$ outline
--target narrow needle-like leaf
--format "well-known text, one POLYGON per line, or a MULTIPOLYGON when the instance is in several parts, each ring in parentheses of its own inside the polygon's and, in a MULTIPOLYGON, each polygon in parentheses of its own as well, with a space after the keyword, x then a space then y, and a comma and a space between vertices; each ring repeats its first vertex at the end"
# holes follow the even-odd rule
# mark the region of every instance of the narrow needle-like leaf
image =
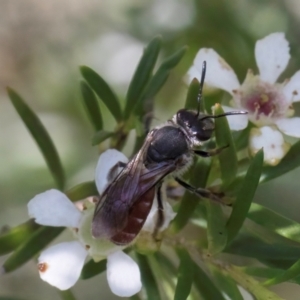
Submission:
POLYGON ((176 287, 175 292, 174 300, 186 300, 189 295, 191 291, 194 275, 194 263, 191 259, 189 253, 184 249, 181 248, 176 250, 180 261, 179 270, 178 268, 177 278, 178 278, 176 287))
POLYGON ((264 282, 264 285, 268 286, 277 284, 294 279, 295 278, 300 275, 300 258, 298 261, 293 264, 290 268, 283 273, 268 280, 264 282))
POLYGON ((81 200, 91 196, 96 196, 99 194, 96 186, 94 181, 87 181, 89 182, 84 182, 75 186, 67 191, 66 194, 70 200, 75 201, 81 200))
POLYGON ((211 299, 225 300, 221 292, 211 280, 205 272, 195 263, 194 264, 194 273, 195 271, 194 278, 194 282, 197 289, 201 295, 204 300, 213 300, 211 299))
POLYGON ((103 124, 102 117, 99 104, 97 99, 93 91, 87 83, 83 81, 81 81, 80 86, 81 86, 81 90, 83 102, 90 120, 95 130, 98 131, 102 129, 103 128, 103 124))
POLYGON ((85 280, 93 277, 105 271, 106 269, 107 260, 105 259, 97 263, 92 259, 86 263, 83 268, 81 273, 80 278, 85 280))
POLYGON ((263 163, 263 150, 260 150, 255 156, 251 162, 245 178, 239 191, 235 202, 230 216, 226 225, 228 233, 228 239, 227 244, 231 242, 237 234, 241 227, 246 217, 252 201, 258 185, 261 174, 262 167, 263 163))
MULTIPOLYGON (((173 221, 171 225, 171 230, 175 233, 179 232, 187 223, 194 211, 199 202, 199 197, 196 195, 186 191, 182 199, 176 216, 173 221)), ((194 186, 205 188, 206 184, 208 178, 211 165, 211 159, 207 158, 206 159, 202 159, 190 169, 188 173, 188 177, 190 180, 190 184, 194 186)))
POLYGON ((106 130, 101 130, 97 132, 96 132, 92 138, 92 144, 93 146, 97 145, 101 143, 107 139, 113 136, 114 134, 114 132, 104 131, 106 130))
POLYGON ((227 233, 225 216, 224 216, 221 205, 218 203, 213 202, 209 200, 205 200, 207 215, 207 229, 208 249, 210 254, 216 254, 220 252, 225 248, 227 240, 227 233))
POLYGON ((161 37, 155 37, 148 45, 145 49, 143 54, 137 67, 130 84, 128 90, 126 98, 126 103, 124 115, 126 120, 129 118, 133 108, 136 104, 138 100, 141 96, 145 87, 149 81, 157 59, 161 45, 161 37))
POLYGON ((38 145, 44 157, 48 167, 53 177, 56 182, 59 189, 63 190, 65 182, 65 178, 63 168, 59 157, 56 149, 48 133, 38 117, 18 94, 11 88, 7 88, 8 94, 11 101, 22 120, 38 145))
MULTIPOLYGON (((171 71, 180 61, 187 49, 187 47, 183 47, 170 56, 165 59, 159 67, 158 69, 150 80, 149 84, 146 87, 142 95, 136 103, 135 109, 135 113, 140 116, 146 113, 142 108, 145 106, 145 100, 148 107, 153 107, 149 103, 149 101, 153 101, 154 96, 157 94, 168 78, 171 71)), ((147 114, 150 111, 146 111, 147 114)), ((196 103, 196 98, 194 100, 196 103)))
POLYGON ((22 244, 15 250, 11 256, 6 260, 2 266, 4 273, 10 272, 16 269, 28 261, 52 241, 56 237, 65 229, 62 227, 47 227, 45 226, 40 228, 36 231, 22 244))
MULTIPOLYGON (((221 175, 223 183, 225 186, 231 183, 235 179, 238 167, 237 155, 234 143, 227 119, 226 117, 222 117, 215 120, 215 132, 217 145, 219 148, 228 146, 218 155, 221 169, 221 175)), ((217 104, 215 106, 215 110, 214 115, 224 114, 224 110, 222 109, 221 105, 217 104)), ((233 118, 235 116, 229 116, 233 118)))
POLYGON ((94 91, 107 107, 116 120, 118 122, 122 121, 122 114, 120 105, 119 101, 117 97, 109 86, 100 75, 90 68, 86 66, 81 66, 80 69, 82 75, 87 82, 94 91))
POLYGON ((15 227, 11 229, 7 232, 1 235, 0 236, 0 255, 3 255, 8 253, 14 250, 25 241, 29 238, 29 236, 35 232, 39 227, 40 229, 40 225, 36 224, 33 220, 28 220, 28 221, 15 227))
POLYGON ((224 273, 218 268, 214 266, 211 267, 212 273, 213 275, 217 285, 229 298, 229 299, 236 300, 244 300, 244 299, 239 290, 236 283, 229 275, 224 273))
POLYGON ((147 295, 147 300, 157 299, 157 300, 161 299, 158 287, 153 273, 147 258, 146 256, 136 253, 136 256, 138 260, 138 264, 140 268, 142 281, 143 285, 143 289, 144 287, 147 295))

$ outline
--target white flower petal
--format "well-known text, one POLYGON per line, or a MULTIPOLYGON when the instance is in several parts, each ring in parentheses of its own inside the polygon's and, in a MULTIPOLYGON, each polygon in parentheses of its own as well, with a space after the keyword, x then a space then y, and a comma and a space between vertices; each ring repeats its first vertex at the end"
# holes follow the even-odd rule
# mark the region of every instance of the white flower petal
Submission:
POLYGON ((289 43, 285 38, 284 33, 273 33, 260 40, 256 42, 255 50, 255 54, 257 65, 259 69, 261 79, 268 82, 272 84, 276 82, 277 79, 282 72, 286 67, 290 58, 289 49, 289 43))
POLYGON ((198 69, 193 65, 188 71, 186 75, 185 82, 186 80, 187 84, 190 84, 193 79, 196 78, 197 78, 199 82, 200 81, 201 73, 199 73, 198 69))
POLYGON ((136 262, 129 256, 121 251, 110 254, 107 258, 107 277, 108 283, 112 292, 117 295, 121 297, 129 297, 137 293, 141 290, 142 285, 141 281, 141 277, 139 268, 136 262))
POLYGON ((264 161, 271 165, 276 165, 283 158, 286 153, 288 149, 287 145, 284 141, 284 139, 282 135, 279 131, 268 126, 263 126, 265 127, 251 129, 250 136, 249 147, 253 156, 257 152, 263 147, 264 153, 264 161))
MULTIPOLYGON (((242 130, 246 128, 248 124, 248 116, 246 115, 233 115, 227 117, 227 120, 229 124, 230 129, 233 130, 237 131, 242 130)), ((237 110, 232 107, 222 105, 223 110, 226 112, 237 110)))
POLYGON ((101 194, 109 183, 115 178, 110 178, 109 179, 110 175, 114 175, 116 176, 122 169, 123 168, 119 168, 113 174, 110 174, 111 169, 119 162, 126 163, 128 162, 128 158, 122 153, 114 149, 108 149, 100 155, 96 168, 95 175, 95 180, 98 191, 101 194))
MULTIPOLYGON (((207 62, 206 74, 205 79, 205 83, 209 86, 222 89, 233 95, 233 90, 239 89, 240 85, 238 79, 236 75, 232 69, 223 58, 220 57, 217 52, 212 49, 202 48, 198 52, 194 61, 194 65, 198 71, 199 74, 201 74, 203 61, 207 62)), ((198 78, 200 81, 200 76, 198 78)))
POLYGON ((29 201, 28 206, 28 213, 30 217, 35 218, 35 222, 42 225, 55 226, 78 227, 81 217, 81 213, 75 206, 67 197, 66 195, 59 191, 54 189, 52 189, 37 195, 29 201))
POLYGON ((279 130, 283 132, 285 134, 294 137, 300 138, 300 117, 295 117, 291 118, 281 119, 276 122, 277 127, 278 125, 279 130))
MULTIPOLYGON (((145 222, 142 229, 143 231, 147 231, 153 233, 155 229, 157 217, 158 217, 157 212, 158 214, 158 207, 157 198, 155 197, 153 204, 145 222)), ((159 231, 163 231, 168 228, 169 225, 176 215, 173 210, 171 205, 167 202, 169 201, 164 200, 163 203, 163 209, 164 221, 162 225, 159 229, 159 231)))
POLYGON ((283 88, 282 91, 285 96, 285 97, 290 103, 300 101, 300 71, 297 71, 290 79, 287 83, 283 88))
POLYGON ((39 264, 38 264, 41 279, 58 288, 61 290, 66 290, 73 286, 79 278, 87 253, 84 247, 77 241, 71 242, 66 242, 55 245, 49 248, 42 252, 38 260, 39 264))

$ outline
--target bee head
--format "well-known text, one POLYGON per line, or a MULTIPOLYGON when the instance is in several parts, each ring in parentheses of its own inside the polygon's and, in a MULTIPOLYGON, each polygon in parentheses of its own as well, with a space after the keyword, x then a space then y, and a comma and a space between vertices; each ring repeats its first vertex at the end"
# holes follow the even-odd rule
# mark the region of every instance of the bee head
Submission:
POLYGON ((211 118, 206 118, 206 114, 198 114, 197 112, 189 110, 183 109, 182 109, 177 112, 176 117, 177 124, 185 129, 185 130, 191 138, 195 138, 199 141, 201 142, 206 141, 210 139, 213 133, 215 127, 214 122, 211 118))
POLYGON ((206 61, 204 61, 202 66, 202 70, 200 84, 197 99, 198 106, 197 111, 188 110, 184 109, 179 110, 176 115, 176 123, 180 126, 184 128, 190 138, 192 138, 197 144, 205 141, 209 140, 212 136, 215 126, 213 119, 230 115, 248 114, 244 111, 233 111, 217 115, 208 115, 200 112, 202 96, 202 92, 205 78, 206 70, 206 61))

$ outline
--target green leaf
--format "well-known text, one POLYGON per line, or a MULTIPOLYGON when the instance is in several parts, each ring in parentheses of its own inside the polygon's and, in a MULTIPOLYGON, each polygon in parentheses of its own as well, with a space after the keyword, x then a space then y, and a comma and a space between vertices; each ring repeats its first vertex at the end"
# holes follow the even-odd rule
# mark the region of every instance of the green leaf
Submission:
POLYGON ((260 238, 246 236, 240 237, 235 239, 229 246, 225 248, 225 252, 242 256, 255 258, 261 260, 269 259, 276 260, 287 260, 285 261, 295 260, 299 259, 300 255, 300 247, 292 245, 282 244, 274 243, 276 244, 268 244, 259 239, 260 238))
MULTIPOLYGON (((171 231, 175 233, 179 232, 186 224, 189 220, 193 213, 199 202, 199 197, 196 195, 186 191, 181 201, 177 214, 174 219, 171 225, 171 231)), ((189 171, 188 176, 190 179, 190 184, 194 186, 205 188, 207 180, 209 175, 211 163, 211 159, 209 157, 204 159, 199 159, 198 163, 195 163, 189 171)))
POLYGON ((105 271, 106 269, 107 261, 106 259, 99 262, 94 262, 94 260, 92 259, 88 261, 84 266, 81 273, 80 278, 84 280, 87 279, 91 278, 105 271))
POLYGON ((198 109, 197 108, 197 97, 199 92, 199 88, 200 84, 196 77, 191 82, 189 86, 187 95, 185 103, 185 109, 192 110, 198 109))
POLYGON ((220 204, 207 200, 206 199, 207 220, 207 229, 208 249, 209 253, 213 255, 218 253, 222 251, 226 246, 227 238, 226 221, 220 204))
POLYGON ((258 185, 261 173, 263 162, 264 155, 263 154, 263 150, 259 150, 251 162, 248 170, 240 190, 239 191, 235 202, 233 206, 232 212, 226 225, 228 233, 228 239, 227 243, 231 242, 237 234, 241 227, 246 217, 252 201, 258 185))
POLYGON ((211 268, 214 280, 216 281, 216 283, 220 290, 221 290, 230 298, 228 299, 238 300, 242 300, 244 299, 239 290, 235 282, 228 274, 224 274, 222 271, 217 268, 213 266, 211 268))
POLYGON ((144 50, 143 54, 136 69, 128 89, 126 100, 127 98, 124 115, 126 120, 128 119, 133 111, 132 111, 142 94, 145 87, 149 81, 151 77, 160 49, 161 45, 161 37, 155 37, 144 50))
MULTIPOLYGON (((217 146, 220 148, 225 146, 229 146, 221 152, 218 156, 220 164, 221 172, 221 176, 223 183, 225 186, 231 183, 235 179, 237 172, 238 167, 238 163, 236 151, 235 146, 229 126, 228 122, 226 117, 225 117, 215 119, 215 133, 217 146)), ((221 105, 217 104, 215 106, 215 110, 214 115, 224 114, 224 110, 222 109, 221 105)))
POLYGON ((96 185, 94 181, 89 181, 77 185, 70 189, 66 192, 67 197, 72 201, 76 201, 84 199, 91 196, 95 196, 99 195, 96 185))
POLYGON ((183 47, 170 56, 164 60, 154 75, 150 80, 149 84, 146 87, 142 95, 136 103, 135 113, 140 116, 145 114, 145 111, 143 110, 144 102, 154 98, 154 97, 158 92, 166 81, 172 69, 178 64, 185 53, 187 49, 187 47, 183 47))
POLYGON ((215 285, 204 271, 195 263, 194 264, 194 280, 195 286, 201 295, 204 300, 213 300, 211 299, 225 300, 222 294, 218 288, 215 285))
POLYGON ((153 273, 149 263, 147 257, 138 253, 136 253, 136 255, 141 273, 141 277, 143 285, 143 289, 144 287, 146 292, 147 298, 148 300, 157 299, 157 300, 161 299, 158 287, 153 273))
POLYGON ((86 66, 81 66, 80 69, 82 75, 89 85, 103 102, 107 107, 116 120, 117 122, 121 122, 123 118, 119 101, 117 97, 109 86, 100 75, 90 68, 86 66))
POLYGON ((181 248, 176 251, 179 258, 180 262, 179 268, 177 274, 177 278, 178 278, 176 287, 175 291, 174 300, 182 300, 187 299, 191 291, 193 281, 194 273, 194 264, 190 257, 189 253, 185 250, 185 249, 181 248))
POLYGON ((11 229, 0 236, 0 255, 3 255, 8 253, 14 250, 19 246, 26 240, 28 239, 30 235, 34 233, 39 227, 40 229, 40 225, 37 224, 31 219, 22 224, 19 225, 11 229))
POLYGON ((27 240, 18 247, 15 251, 4 263, 2 267, 4 273, 8 273, 18 268, 32 258, 40 251, 44 248, 56 237, 64 230, 64 227, 48 227, 44 226, 35 231, 27 240))
POLYGON ((96 132, 92 138, 92 146, 93 146, 97 145, 101 143, 107 139, 111 137, 115 134, 114 132, 104 131, 106 130, 101 130, 97 132, 96 132))
POLYGON ((84 105, 90 120, 93 126, 96 131, 100 131, 103 127, 103 122, 99 104, 97 99, 93 91, 86 82, 82 81, 81 81, 80 85, 81 87, 81 91, 84 105))
MULTIPOLYGON (((287 173, 300 166, 300 141, 296 142, 290 149, 286 156, 282 159, 278 165, 274 166, 269 166, 267 165, 263 166, 260 181, 260 183, 264 183, 287 173)), ((245 175, 246 174, 242 173, 229 185, 231 186, 225 187, 225 192, 235 193, 240 187, 245 175)))
POLYGON ((260 267, 255 267, 249 266, 251 267, 240 267, 241 270, 247 274, 252 276, 254 277, 267 278, 271 278, 282 274, 285 272, 281 269, 274 268, 260 267))
MULTIPOLYGON (((248 125, 244 130, 240 131, 236 131, 232 132, 234 143, 235 141, 235 146, 237 151, 239 151, 248 147, 249 141, 249 135, 252 128, 254 127, 251 122, 248 122, 248 125)), ((234 116, 233 117, 234 119, 234 116)))
POLYGON ((268 280, 263 283, 266 286, 268 286, 277 284, 294 279, 295 278, 300 275, 300 258, 298 261, 294 263, 291 267, 282 274, 280 274, 268 280))
POLYGON ((177 271, 175 267, 172 263, 170 259, 167 256, 160 252, 156 252, 155 254, 154 252, 154 257, 163 268, 173 276, 175 276, 177 271))
MULTIPOLYGON (((247 274, 253 276, 263 278, 269 278, 278 277, 284 274, 284 270, 277 268, 257 267, 241 267, 241 270, 247 274)), ((300 276, 299 276, 292 278, 291 282, 296 282, 294 283, 300 284, 300 276)))
POLYGON ((56 182, 59 189, 63 190, 65 182, 65 178, 63 168, 59 157, 56 149, 48 133, 38 117, 18 94, 11 88, 7 88, 8 94, 11 101, 13 105, 29 131, 38 145, 44 157, 48 167, 53 177, 56 182))
POLYGON ((279 244, 300 247, 299 243, 293 241, 283 236, 276 233, 276 232, 272 231, 267 228, 260 225, 247 218, 244 223, 242 232, 248 234, 248 233, 252 236, 256 237, 265 242, 269 244, 279 244))
POLYGON ((287 259, 283 260, 279 259, 280 260, 269 258, 265 258, 263 259, 258 259, 260 262, 267 266, 271 268, 278 268, 284 270, 285 270, 292 266, 298 259, 287 259))
POLYGON ((300 224, 277 213, 267 208, 255 203, 252 203, 249 211, 247 217, 256 223, 262 226, 279 234, 280 235, 297 242, 300 243, 300 224))
POLYGON ((249 293, 253 294, 254 298, 257 300, 283 300, 283 299, 271 291, 267 289, 259 282, 250 276, 246 274, 242 271, 240 267, 232 266, 231 267, 230 265, 226 267, 226 272, 240 285, 246 289, 249 293))

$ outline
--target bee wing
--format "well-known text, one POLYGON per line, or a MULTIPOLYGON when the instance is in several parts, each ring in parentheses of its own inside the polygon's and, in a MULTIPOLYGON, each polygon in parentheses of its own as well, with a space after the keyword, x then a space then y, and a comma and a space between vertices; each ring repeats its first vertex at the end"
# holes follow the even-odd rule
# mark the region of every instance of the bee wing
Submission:
POLYGON ((99 203, 96 207, 92 225, 92 233, 95 238, 110 238, 121 231, 126 226, 131 207, 139 198, 159 181, 175 169, 175 165, 165 162, 157 164, 150 169, 147 169, 144 165, 144 157, 152 139, 153 131, 149 133, 143 146, 137 154, 127 165, 112 183, 107 188, 101 197, 99 203))

